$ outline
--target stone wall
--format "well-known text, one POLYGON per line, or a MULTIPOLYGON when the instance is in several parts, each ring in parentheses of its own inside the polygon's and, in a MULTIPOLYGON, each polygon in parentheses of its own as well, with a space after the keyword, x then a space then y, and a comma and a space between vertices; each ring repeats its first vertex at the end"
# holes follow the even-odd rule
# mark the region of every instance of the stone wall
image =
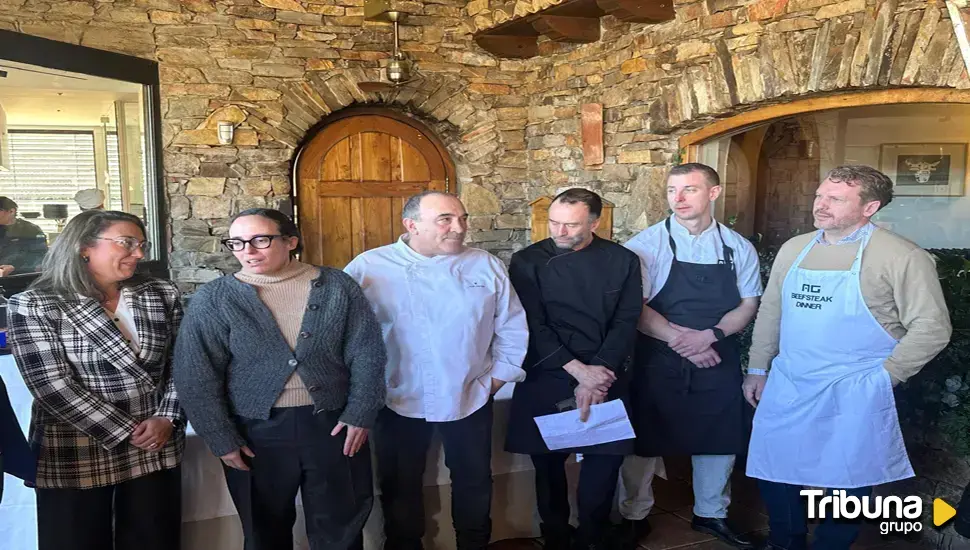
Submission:
MULTIPOLYGON (((161 64, 165 178, 173 276, 186 291, 235 267, 234 259, 217 249, 231 213, 253 206, 278 205, 289 200, 291 161, 306 132, 328 114, 351 105, 382 104, 418 117, 439 134, 455 160, 462 195, 471 213, 471 241, 506 258, 528 241, 529 201, 572 185, 590 186, 615 204, 615 234, 620 241, 661 218, 666 210, 663 178, 669 165, 681 159, 677 138, 715 119, 773 103, 852 90, 903 87, 970 88, 948 13, 940 0, 675 0, 676 19, 660 25, 628 24, 604 16, 601 41, 586 46, 541 42, 539 57, 527 60, 497 60, 473 44, 472 33, 558 2, 554 1, 436 0, 400 3, 410 15, 402 27, 403 50, 418 62, 423 79, 390 93, 364 94, 355 83, 376 78, 392 44, 389 25, 363 22, 363 0, 0 0, 0 28, 155 59, 161 64), (597 169, 583 168, 578 109, 585 102, 604 104, 605 163, 597 169), (233 146, 219 146, 213 129, 220 119, 241 123, 233 146)), ((931 495, 945 477, 952 489, 966 482, 966 462, 944 457, 936 471, 963 465, 958 475, 921 478, 931 495)))
POLYGON ((507 258, 525 243, 528 220, 520 214, 527 180, 523 133, 527 99, 512 90, 538 77, 538 70, 495 59, 477 48, 470 38, 475 25, 466 15, 463 0, 402 3, 409 15, 401 28, 402 49, 418 63, 423 79, 386 94, 363 93, 355 83, 379 78, 379 67, 389 56, 392 40, 390 25, 363 21, 363 0, 154 0, 78 1, 0 0, 0 28, 160 61, 165 174, 173 276, 186 291, 235 267, 234 259, 218 249, 230 215, 248 207, 285 204, 291 193, 291 159, 310 128, 330 113, 351 105, 382 104, 420 118, 444 140, 455 161, 460 189, 472 215, 472 241, 507 258), (232 146, 219 146, 215 128, 221 119, 240 123, 232 146))
POLYGON ((389 93, 363 93, 355 83, 376 78, 391 46, 390 26, 363 21, 363 0, 0 0, 0 28, 156 59, 161 65, 165 179, 169 201, 173 275, 187 290, 235 266, 217 247, 230 215, 246 207, 283 204, 289 198, 292 156, 309 129, 328 114, 351 105, 383 104, 422 119, 444 140, 456 163, 460 191, 471 212, 472 242, 506 257, 528 241, 529 200, 573 185, 590 186, 615 204, 615 235, 620 241, 662 217, 667 212, 662 182, 667 167, 681 158, 676 138, 716 118, 775 102, 854 89, 903 86, 970 87, 944 3, 921 0, 705 0, 676 2, 676 19, 660 25, 629 24, 604 16, 601 41, 584 45, 542 42, 541 56, 526 60, 497 60, 473 44, 472 33, 556 2, 552 0, 521 2, 438 0, 401 4, 409 14, 402 27, 402 49, 417 61, 422 79, 389 93), (578 110, 585 101, 604 104, 605 164, 593 170, 583 167, 578 110), (218 146, 214 128, 219 119, 240 123, 233 146, 218 146))

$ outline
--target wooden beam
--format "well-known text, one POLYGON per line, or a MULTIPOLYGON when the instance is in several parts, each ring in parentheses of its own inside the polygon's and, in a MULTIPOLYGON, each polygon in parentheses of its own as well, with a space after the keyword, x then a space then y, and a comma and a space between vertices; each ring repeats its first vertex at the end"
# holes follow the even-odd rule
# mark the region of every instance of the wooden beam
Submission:
POLYGON ((652 23, 662 22, 671 20, 675 18, 673 0, 596 0, 599 7, 616 18, 625 22, 652 23))
POLYGON ((587 104, 583 104, 581 108, 581 127, 584 163, 587 168, 596 166, 600 168, 604 161, 603 136, 603 109, 602 104, 591 103, 587 104))
MULTIPOLYGON (((771 120, 812 112, 834 109, 875 105, 898 104, 933 103, 970 104, 970 90, 927 88, 900 88, 896 89, 848 93, 807 99, 772 105, 719 120, 702 128, 681 137, 679 143, 681 148, 690 148, 715 137, 744 130, 771 120)), ((696 158, 693 151, 688 150, 688 158, 696 158)))
POLYGON ((552 40, 558 42, 581 43, 590 43, 600 41, 600 21, 598 17, 593 18, 551 15, 539 15, 532 23, 534 29, 552 40))
POLYGON ((482 34, 475 37, 476 43, 483 49, 499 57, 508 58, 518 58, 522 59, 534 57, 538 54, 538 46, 537 42, 538 36, 491 35, 482 34))
POLYGON ((307 179, 303 179, 300 184, 311 184, 316 185, 318 197, 354 197, 358 198, 375 197, 410 197, 434 186, 434 182, 370 182, 348 181, 334 181, 307 179))

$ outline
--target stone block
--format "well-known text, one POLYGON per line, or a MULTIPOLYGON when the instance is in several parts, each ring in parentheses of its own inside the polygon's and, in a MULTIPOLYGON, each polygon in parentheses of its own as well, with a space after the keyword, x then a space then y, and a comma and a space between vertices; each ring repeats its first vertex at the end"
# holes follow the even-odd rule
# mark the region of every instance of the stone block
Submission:
POLYGON ((815 18, 820 20, 843 16, 849 14, 864 11, 866 7, 866 0, 847 0, 841 2, 835 3, 821 7, 815 15, 815 18))
POLYGON ((200 163, 199 158, 193 155, 177 153, 166 151, 163 156, 163 167, 166 174, 171 175, 184 175, 191 176, 197 174, 200 168, 200 163))
POLYGON ((758 0, 752 4, 748 5, 747 9, 749 21, 759 21, 776 18, 784 14, 787 8, 789 0, 758 0))
POLYGON ((169 214, 173 220, 183 220, 188 218, 191 214, 191 204, 188 198, 181 196, 172 196, 169 201, 169 214))
POLYGON ((95 16, 95 10, 93 6, 87 2, 65 1, 61 1, 52 4, 50 10, 45 14, 48 16, 65 16, 80 19, 89 19, 95 16))
POLYGON ((252 84, 253 80, 253 75, 247 72, 226 69, 206 68, 201 71, 209 83, 217 84, 246 85, 252 84))
POLYGON ((259 3, 269 8, 280 10, 296 12, 304 12, 306 11, 302 4, 295 0, 258 0, 259 3))
POLYGON ((253 65, 252 74, 255 76, 260 76, 286 78, 298 78, 304 75, 305 70, 303 66, 297 65, 290 65, 275 63, 257 63, 253 65))
POLYGON ((268 196, 273 189, 273 183, 270 179, 256 178, 244 178, 239 181, 239 185, 244 195, 255 196, 268 196))
POLYGON ((194 177, 189 180, 186 190, 186 195, 193 196, 203 196, 216 197, 222 195, 225 189, 226 178, 206 177, 194 177))
POLYGON ((193 217, 201 219, 229 218, 231 207, 231 197, 196 196, 191 199, 193 217))
POLYGON ((258 101, 273 101, 279 99, 283 93, 279 91, 267 88, 245 87, 233 87, 229 100, 235 100, 258 101))
POLYGON ((156 10, 149 12, 149 18, 152 23, 158 25, 184 25, 188 23, 192 20, 191 14, 186 14, 167 11, 156 10))
POLYGON ((466 211, 471 215, 494 215, 500 213, 501 209, 497 196, 491 191, 479 185, 472 184, 463 186, 461 196, 462 201, 466 207, 466 211))

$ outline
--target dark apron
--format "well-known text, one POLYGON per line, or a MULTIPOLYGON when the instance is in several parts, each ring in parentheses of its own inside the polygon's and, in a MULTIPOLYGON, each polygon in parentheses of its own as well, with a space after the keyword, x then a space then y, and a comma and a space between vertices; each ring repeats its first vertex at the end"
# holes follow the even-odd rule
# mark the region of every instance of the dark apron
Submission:
MULTIPOLYGON (((750 412, 743 397, 739 347, 734 334, 712 345, 722 362, 712 368, 699 368, 677 354, 664 342, 638 332, 636 361, 630 395, 632 403, 634 428, 637 434, 636 453, 641 456, 713 454, 743 454, 746 450, 750 429, 750 412)), ((724 244, 720 226, 716 225, 722 248, 722 256, 717 264, 700 264, 677 261, 676 245, 670 233, 669 217, 666 226, 673 258, 666 284, 648 305, 672 323, 697 330, 704 330, 715 326, 725 314, 736 308, 741 302, 734 262, 734 251, 724 244)))

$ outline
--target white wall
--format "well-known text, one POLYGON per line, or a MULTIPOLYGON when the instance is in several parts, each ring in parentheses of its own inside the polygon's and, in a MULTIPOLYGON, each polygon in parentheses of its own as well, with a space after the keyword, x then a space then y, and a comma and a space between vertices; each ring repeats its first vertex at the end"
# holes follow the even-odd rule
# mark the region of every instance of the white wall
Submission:
MULTIPOLYGON (((840 112, 844 125, 845 163, 864 164, 879 168, 881 144, 893 143, 959 143, 965 145, 970 142, 970 107, 949 105, 924 105, 912 106, 898 105, 844 110, 840 112)), ((897 197, 874 217, 875 222, 892 230, 926 248, 970 248, 970 185, 966 184, 967 166, 952 166, 951 171, 962 171, 964 182, 963 197, 897 197)))

